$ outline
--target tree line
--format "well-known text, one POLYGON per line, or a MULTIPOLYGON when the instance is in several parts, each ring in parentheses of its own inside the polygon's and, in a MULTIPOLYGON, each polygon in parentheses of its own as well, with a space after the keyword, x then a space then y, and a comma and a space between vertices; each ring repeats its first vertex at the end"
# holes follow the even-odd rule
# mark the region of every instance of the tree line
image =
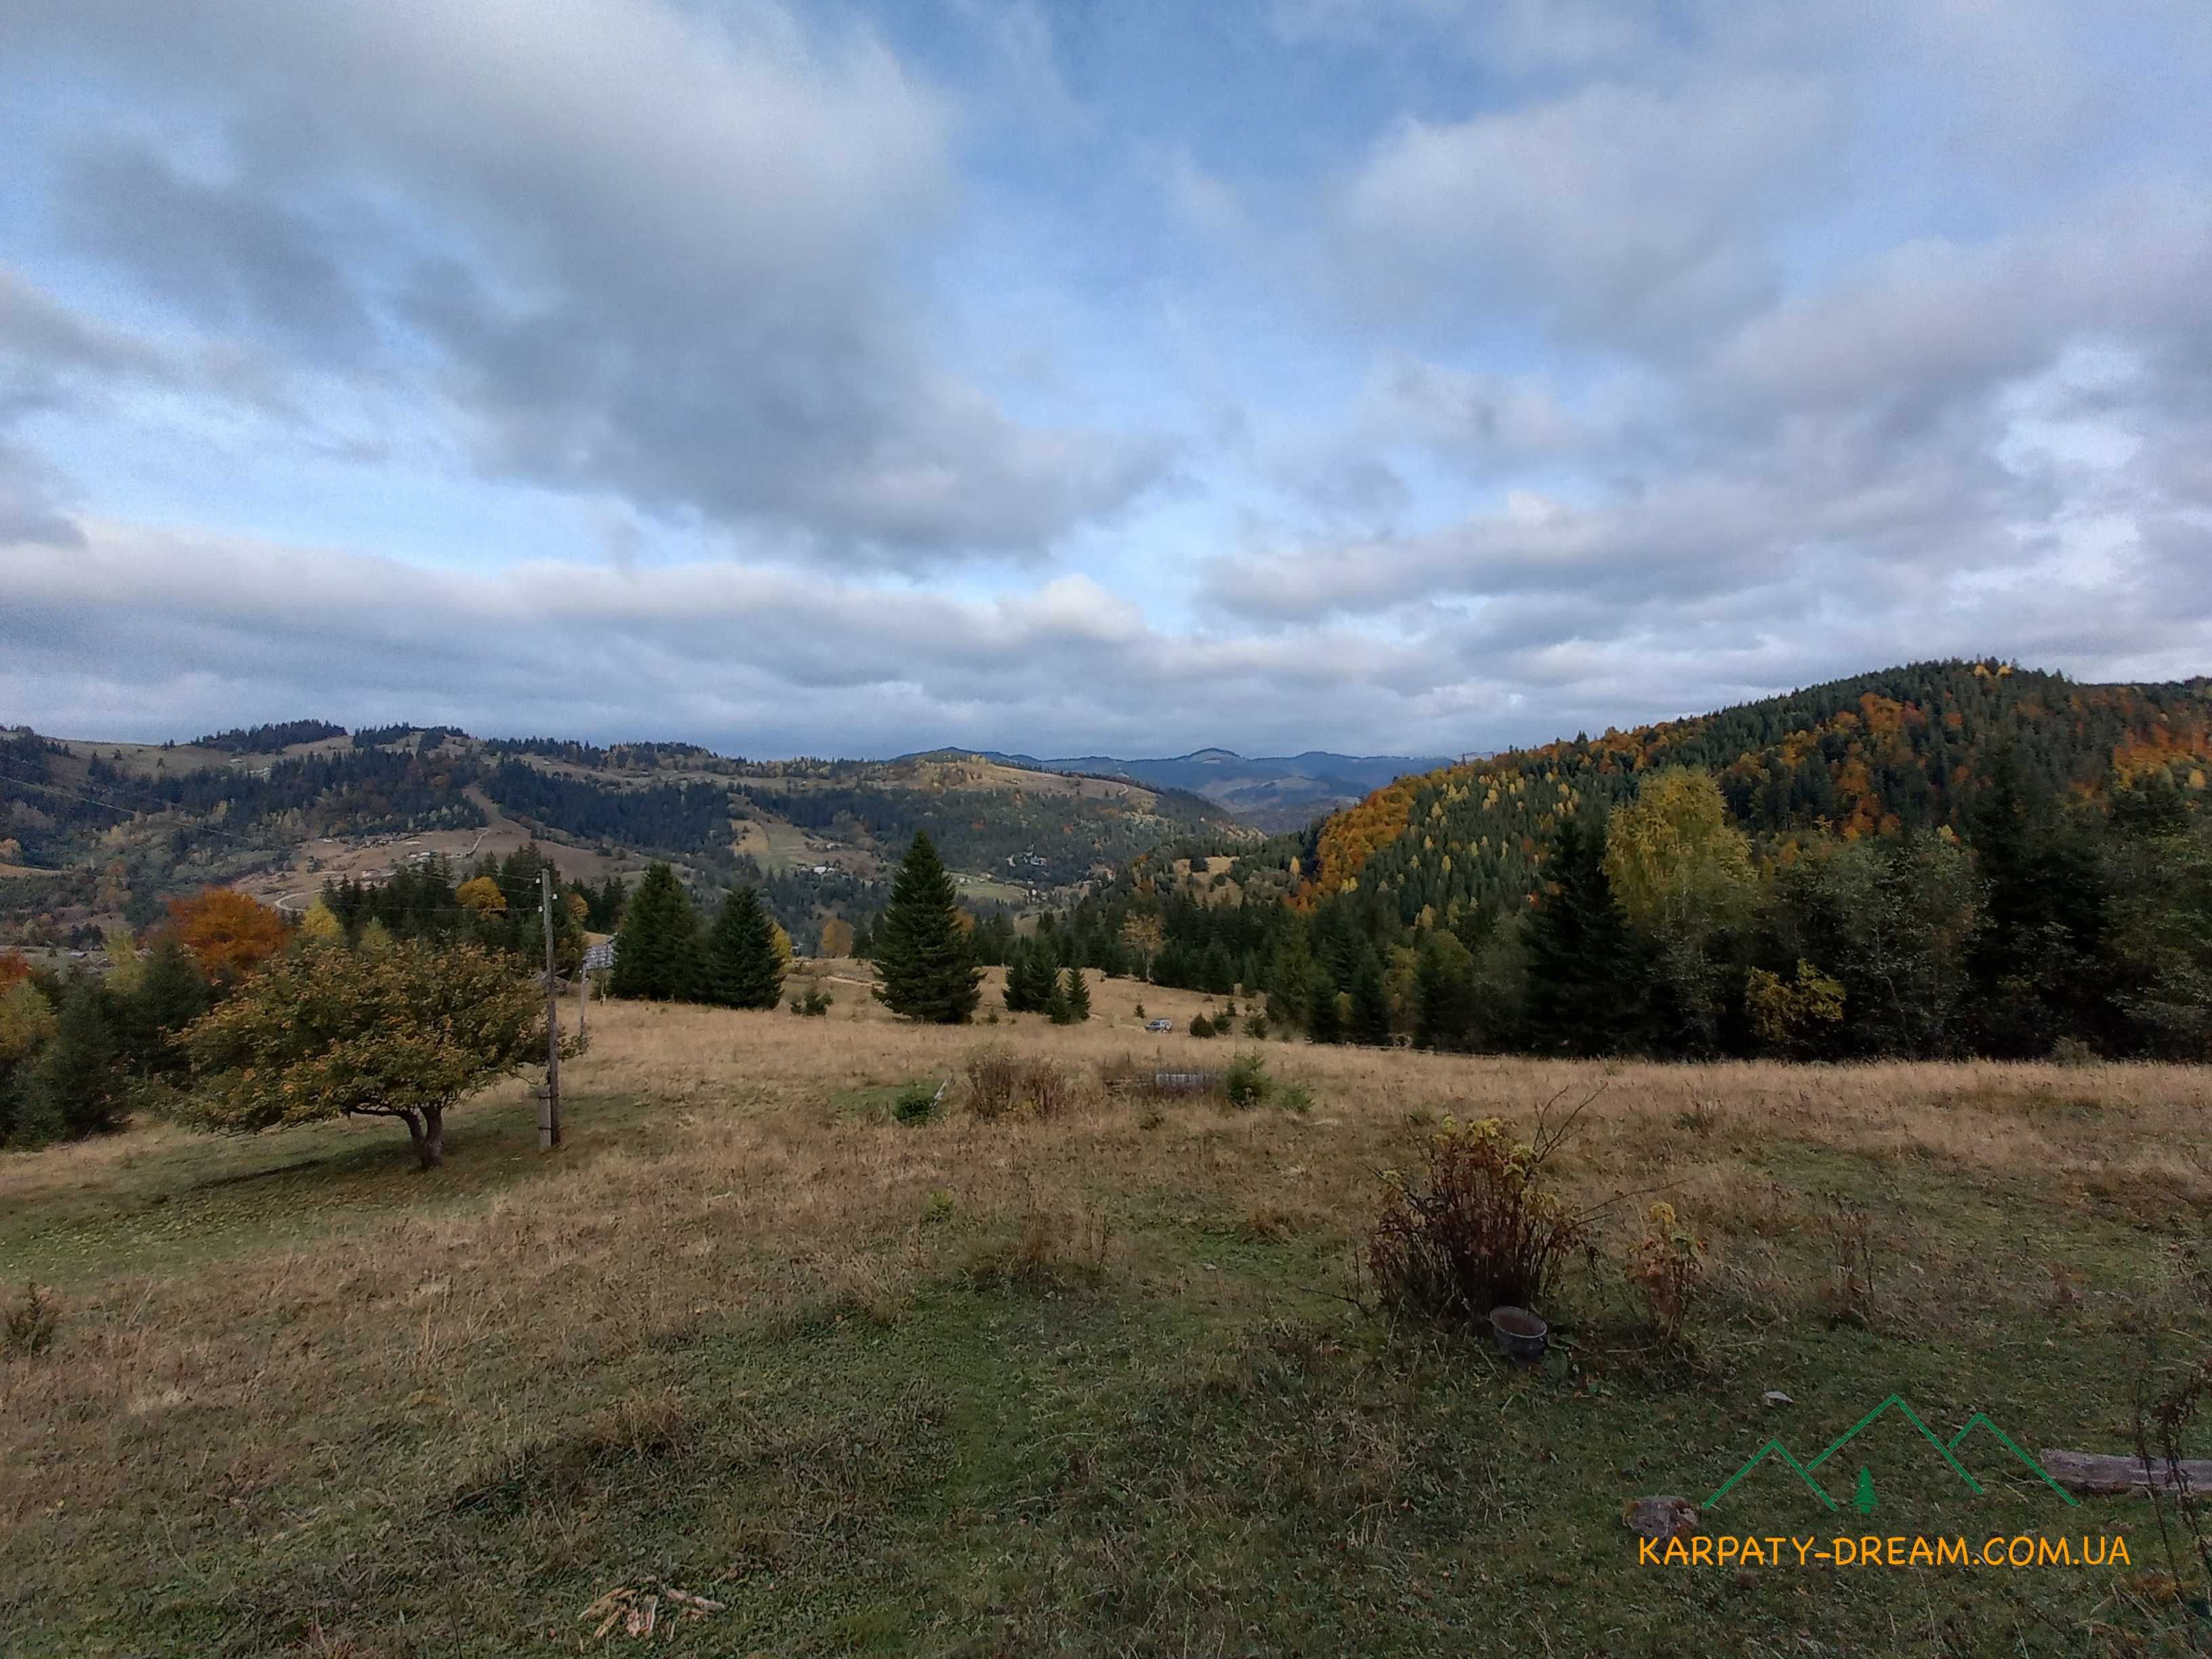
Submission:
POLYGON ((1687 766, 1646 771, 1618 805, 1586 797, 1565 810, 1531 856, 1535 890, 1441 916, 1425 904, 1409 922, 1388 890, 1358 884, 1288 903, 1261 889, 1241 903, 1215 903, 1142 866, 1077 906, 1060 931, 1086 962, 1124 950, 1156 983, 1264 996, 1269 1023, 1327 1042, 1395 1042, 1449 1049, 1675 1057, 1766 1054, 1805 1059, 2078 1054, 2212 1058, 2212 816, 2200 772, 2157 768, 2114 773, 2096 793, 2061 789, 2031 757, 2004 752, 1993 761, 1958 823, 1864 834, 1823 829, 1762 838, 1746 830, 1717 778, 1687 766))

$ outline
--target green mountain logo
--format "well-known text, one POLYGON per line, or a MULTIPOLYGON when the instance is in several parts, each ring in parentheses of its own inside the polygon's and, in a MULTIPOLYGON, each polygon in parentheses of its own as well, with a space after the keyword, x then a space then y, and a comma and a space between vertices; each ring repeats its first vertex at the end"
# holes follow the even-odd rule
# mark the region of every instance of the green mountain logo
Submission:
MULTIPOLYGON (((1814 1458, 1802 1464, 1778 1437, 1769 1440, 1704 1502, 1706 1508, 1713 1506, 1750 1473, 1770 1457, 1780 1460, 1823 1505, 1832 1511, 1841 1506, 1815 1480, 1813 1474, 1856 1436, 1894 1408, 1933 1448, 1972 1494, 1981 1495, 1984 1489, 1956 1458, 1956 1449, 1978 1428, 1986 1431, 2008 1452, 2070 1506, 2079 1503, 2008 1435, 1984 1414, 1978 1413, 1947 1442, 1936 1436, 1900 1394, 1892 1394, 1814 1458)), ((1870 1512, 1875 1501, 1871 1470, 1862 1468, 1856 1507, 1863 1514, 1870 1512)))

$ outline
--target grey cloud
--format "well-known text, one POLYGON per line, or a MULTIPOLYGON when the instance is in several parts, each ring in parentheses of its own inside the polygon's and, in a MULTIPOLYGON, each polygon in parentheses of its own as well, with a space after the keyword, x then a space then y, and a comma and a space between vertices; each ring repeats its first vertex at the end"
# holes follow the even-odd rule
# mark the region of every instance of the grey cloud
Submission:
POLYGON ((75 520, 64 510, 62 483, 39 459, 0 443, 0 550, 23 544, 39 544, 66 549, 82 546, 84 538, 75 520))
POLYGON ((10 553, 10 605, 0 612, 0 707, 47 730, 89 735, 171 735, 250 709, 317 710, 353 724, 400 719, 451 720, 482 732, 682 737, 754 752, 884 753, 953 740, 1150 752, 1192 735, 1194 718, 1254 744, 1346 742, 1368 731, 1409 731, 1451 660, 1442 641, 1393 642, 1355 629, 1320 629, 1281 641, 1163 631, 1085 577, 1069 577, 992 600, 817 580, 775 568, 715 563, 631 571, 547 563, 489 576, 453 574, 396 562, 93 526, 87 547, 10 553))
POLYGON ((580 0, 555 12, 514 0, 458 8, 231 1, 185 15, 94 3, 27 9, 26 40, 130 67, 137 82, 226 113, 228 163, 220 178, 194 178, 112 146, 80 159, 64 185, 80 234, 212 322, 242 311, 278 327, 339 333, 355 307, 431 349, 391 348, 379 370, 446 403, 485 465, 562 489, 620 492, 649 510, 695 516, 860 560, 910 565, 983 552, 1034 556, 1075 524, 1112 516, 1160 476, 1168 451, 1159 436, 1016 420, 926 349, 932 302, 913 272, 954 196, 945 103, 865 36, 816 39, 773 6, 735 6, 709 19, 665 5, 580 0), (301 199, 383 201, 386 243, 337 269, 331 235, 287 205, 301 199))
POLYGON ((370 325, 360 296, 327 248, 331 233, 295 211, 237 181, 210 182, 190 177, 148 149, 110 138, 82 144, 67 159, 58 187, 66 229, 78 244, 122 265, 149 288, 177 303, 199 322, 226 329, 266 321, 281 330, 289 344, 320 355, 361 343, 370 325))
POLYGON ((1391 353, 1374 367, 1353 418, 1362 433, 1382 442, 1419 442, 1474 463, 1524 462, 1555 456, 1587 447, 1595 435, 1580 417, 1563 406, 1551 386, 1532 376, 1515 377, 1474 372, 1422 361, 1408 353, 1391 353))

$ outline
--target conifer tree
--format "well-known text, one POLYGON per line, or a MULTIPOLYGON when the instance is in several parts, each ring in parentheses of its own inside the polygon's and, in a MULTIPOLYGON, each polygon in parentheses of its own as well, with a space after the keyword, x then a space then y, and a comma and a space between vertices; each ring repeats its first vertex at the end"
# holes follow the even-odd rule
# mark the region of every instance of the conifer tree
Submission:
POLYGON ((1056 981, 1054 964, 1048 945, 1042 940, 1018 943, 1012 955, 1005 994, 1006 1006, 1010 1012, 1046 1012, 1053 997, 1056 981))
POLYGON ((73 984, 61 1000, 53 1036, 32 1065, 15 1132, 22 1139, 30 1141, 79 1138, 117 1127, 124 1114, 128 1081, 106 994, 98 983, 86 981, 73 984))
POLYGON ((671 865, 662 862, 653 865, 628 902, 618 934, 611 988, 614 995, 664 1000, 689 999, 697 994, 701 973, 701 951, 696 913, 671 865))
POLYGON ((729 1007, 773 1010, 778 1003, 784 978, 784 961, 775 945, 775 925, 762 903, 757 889, 748 886, 734 889, 725 897, 704 948, 704 999, 729 1007))
POLYGON ((1470 1043, 1476 1014, 1473 955, 1455 933, 1439 930, 1424 934, 1420 944, 1417 982, 1418 1014, 1415 1043, 1423 1048, 1452 1050, 1465 1048, 1470 1043))
POLYGON ((1312 981, 1311 1003, 1306 1023, 1310 1037, 1315 1043, 1341 1043, 1345 1039, 1338 1004, 1339 993, 1334 983, 1326 973, 1317 973, 1312 981))
POLYGON ((135 989, 125 1002, 123 1020, 135 1066, 151 1075, 161 1076, 180 1073, 188 1066, 188 1057, 174 1037, 208 1008, 209 988, 193 958, 173 935, 164 933, 142 962, 135 989))
POLYGON ((1357 1042, 1370 1046, 1389 1046, 1392 1037, 1390 1003, 1380 969, 1371 956, 1361 961, 1352 984, 1352 1037, 1357 1042))
POLYGON ((978 1001, 981 970, 974 965, 969 939, 959 921, 957 890, 927 833, 918 831, 896 873, 891 896, 876 934, 874 961, 883 980, 878 994, 892 1012, 928 1023, 962 1024, 971 1017, 978 1001))
POLYGON ((1528 975, 1526 1017, 1532 1044, 1536 1049, 1587 1055, 1612 1053, 1633 1045, 1640 1032, 1642 976, 1638 974, 1634 940, 1619 906, 1605 865, 1606 840, 1603 828, 1577 815, 1562 822, 1547 865, 1552 883, 1531 919, 1526 938, 1528 975))
POLYGON ((1072 964, 1066 970, 1064 999, 1069 1012, 1068 1024, 1086 1023, 1091 1017, 1091 994, 1080 967, 1072 964))

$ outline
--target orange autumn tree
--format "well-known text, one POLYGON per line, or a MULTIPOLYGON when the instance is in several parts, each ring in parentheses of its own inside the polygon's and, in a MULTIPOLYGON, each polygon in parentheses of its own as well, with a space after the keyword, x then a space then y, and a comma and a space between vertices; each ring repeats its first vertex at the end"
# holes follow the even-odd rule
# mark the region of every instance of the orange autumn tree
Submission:
POLYGON ((243 979, 286 945, 290 933, 280 913, 248 895, 231 889, 209 888, 191 899, 171 899, 168 906, 172 925, 179 939, 211 981, 229 984, 243 979))

